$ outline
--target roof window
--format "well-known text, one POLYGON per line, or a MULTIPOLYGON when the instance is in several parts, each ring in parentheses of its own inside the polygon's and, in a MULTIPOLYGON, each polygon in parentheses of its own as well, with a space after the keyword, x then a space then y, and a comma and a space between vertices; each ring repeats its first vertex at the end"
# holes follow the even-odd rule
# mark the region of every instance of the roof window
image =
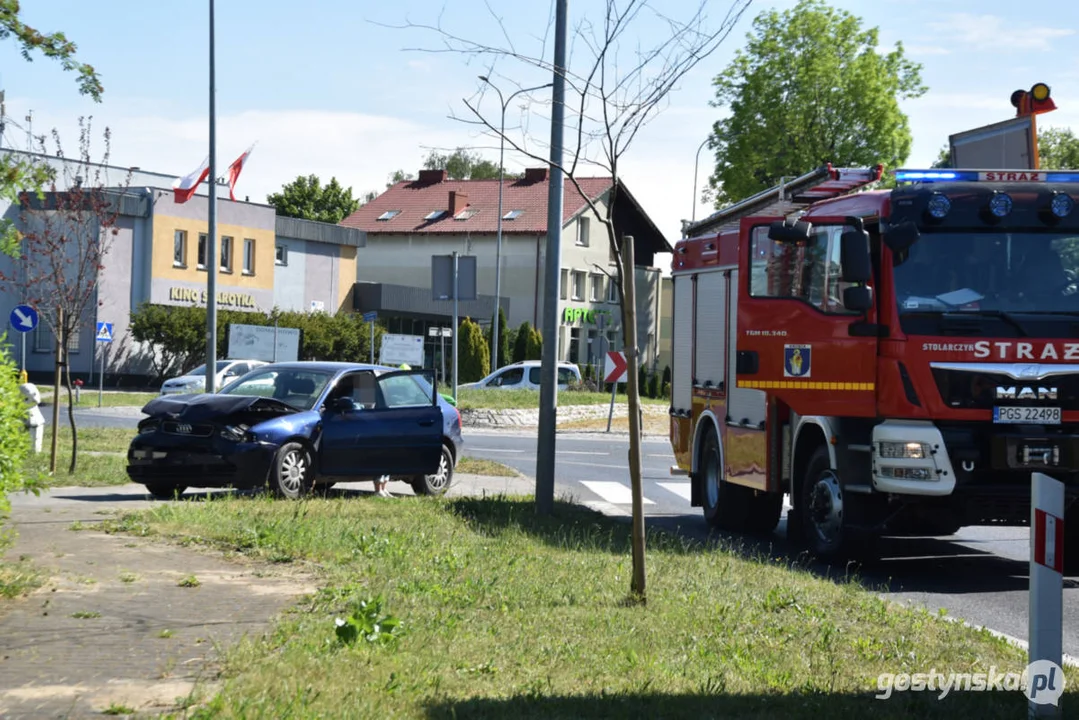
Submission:
POLYGON ((388 210, 376 218, 377 221, 387 221, 395 217, 402 212, 399 210, 388 210))
POLYGON ((479 212, 477 210, 469 208, 462 211, 455 216, 455 220, 460 221, 468 220, 479 212))
POLYGON ((503 220, 511 221, 516 219, 522 215, 524 211, 523 210, 515 209, 507 213, 503 216, 503 220))
POLYGON ((424 220, 429 221, 433 221, 438 219, 442 217, 447 214, 447 210, 436 210, 431 212, 424 217, 424 220))

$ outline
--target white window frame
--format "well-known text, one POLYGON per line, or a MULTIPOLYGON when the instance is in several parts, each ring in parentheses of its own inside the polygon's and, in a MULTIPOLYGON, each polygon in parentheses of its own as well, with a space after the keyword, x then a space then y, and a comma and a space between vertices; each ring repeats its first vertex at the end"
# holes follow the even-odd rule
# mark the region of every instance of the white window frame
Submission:
POLYGON ((187 231, 176 229, 174 232, 173 267, 178 268, 187 268, 187 231))
POLYGON ((591 302, 603 302, 605 287, 604 283, 606 276, 600 273, 591 273, 590 293, 589 297, 591 302))
POLYGON ((220 259, 220 264, 219 268, 222 273, 232 273, 233 259, 233 237, 229 236, 221 236, 220 259))
POLYGON ((560 288, 560 300, 568 300, 569 284, 569 270, 564 268, 561 269, 560 288))
POLYGON ((287 245, 275 245, 275 266, 288 266, 288 249, 287 245))
POLYGON ((618 295, 617 276, 612 274, 608 281, 606 297, 606 302, 610 304, 618 304, 618 295))
POLYGON ((571 298, 576 301, 584 301, 587 291, 587 273, 584 271, 575 271, 572 276, 573 280, 571 298))
POLYGON ((577 225, 577 235, 575 244, 579 247, 589 247, 590 239, 590 218, 586 216, 582 216, 578 218, 577 225))
POLYGON ((242 273, 245 275, 255 275, 255 239, 246 237, 243 241, 243 262, 242 273))

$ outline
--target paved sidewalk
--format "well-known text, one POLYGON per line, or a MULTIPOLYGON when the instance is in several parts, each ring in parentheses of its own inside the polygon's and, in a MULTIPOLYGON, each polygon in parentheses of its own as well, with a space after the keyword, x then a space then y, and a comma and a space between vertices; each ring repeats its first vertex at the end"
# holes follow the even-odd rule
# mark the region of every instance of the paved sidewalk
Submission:
MULTIPOLYGON (((241 558, 226 559, 220 552, 186 548, 144 538, 73 529, 73 523, 96 524, 114 511, 140 509, 153 505, 140 484, 101 488, 57 488, 41 495, 13 495, 11 523, 20 535, 7 558, 27 558, 51 578, 29 598, 0 603, 0 718, 62 718, 101 717, 102 710, 125 707, 148 713, 175 710, 196 690, 210 696, 215 689, 217 647, 228 647, 246 635, 263 633, 274 616, 316 588, 312 578, 286 566, 256 564, 241 558), (199 585, 185 588, 180 581, 193 576, 199 585)), ((535 489, 532 479, 458 475, 450 494, 529 494, 535 489)), ((391 482, 391 493, 412 494, 407 485, 391 482)), ((338 485, 369 492, 371 483, 338 485)))

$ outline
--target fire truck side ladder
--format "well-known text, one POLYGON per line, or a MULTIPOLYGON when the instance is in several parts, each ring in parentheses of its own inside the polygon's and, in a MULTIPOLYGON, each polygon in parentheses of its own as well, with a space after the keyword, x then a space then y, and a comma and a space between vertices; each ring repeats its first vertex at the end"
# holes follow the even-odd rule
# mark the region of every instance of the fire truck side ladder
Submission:
POLYGON ((833 168, 831 163, 728 206, 697 222, 684 223, 682 230, 683 239, 716 233, 724 229, 736 228, 741 218, 755 215, 786 216, 813 203, 847 194, 879 181, 884 173, 882 164, 872 168, 833 168))

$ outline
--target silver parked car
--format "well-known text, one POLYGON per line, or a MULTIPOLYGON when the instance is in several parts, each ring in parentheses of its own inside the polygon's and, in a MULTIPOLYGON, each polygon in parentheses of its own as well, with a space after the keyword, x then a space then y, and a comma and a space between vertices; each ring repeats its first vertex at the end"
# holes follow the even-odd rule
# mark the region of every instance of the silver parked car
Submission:
MULTIPOLYGON (((202 364, 183 375, 165 381, 161 388, 161 395, 195 394, 204 392, 206 387, 206 365, 202 364)), ((215 387, 219 388, 257 368, 267 364, 265 361, 235 359, 233 360, 219 360, 216 364, 216 376, 215 387)))

